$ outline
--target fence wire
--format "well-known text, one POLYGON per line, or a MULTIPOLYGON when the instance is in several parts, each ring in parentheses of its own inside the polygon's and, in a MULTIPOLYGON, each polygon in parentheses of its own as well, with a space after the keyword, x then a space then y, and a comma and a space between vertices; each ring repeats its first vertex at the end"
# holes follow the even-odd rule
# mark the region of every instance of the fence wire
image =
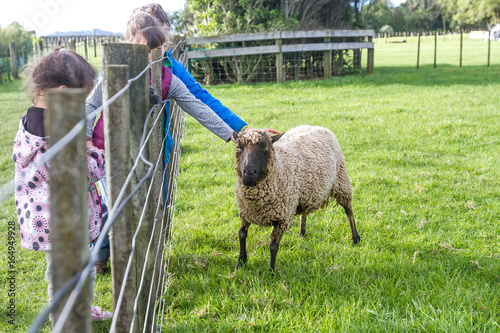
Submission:
MULTIPOLYGON (((157 169, 162 161, 166 137, 164 137, 159 154, 154 164, 146 159, 143 155, 144 151, 153 131, 164 113, 166 101, 162 101, 163 104, 148 133, 147 128, 150 116, 157 106, 152 107, 145 122, 139 153, 129 174, 108 216, 108 221, 104 226, 93 250, 88 264, 82 271, 78 273, 54 294, 52 303, 40 313, 30 327, 29 332, 37 332, 50 312, 58 305, 66 294, 71 291, 70 295, 57 321, 54 325, 54 332, 61 331, 73 308, 77 297, 82 290, 84 284, 97 260, 97 250, 102 244, 103 240, 126 205, 138 190, 153 173, 145 201, 144 207, 148 206, 149 199, 157 169), (140 160, 149 166, 145 176, 140 180, 138 184, 126 198, 122 200, 126 189, 138 165, 140 160)), ((162 237, 158 243, 154 262, 153 277, 149 292, 149 300, 146 312, 146 319, 150 309, 158 256, 161 250, 160 264, 158 277, 162 279, 158 283, 154 300, 155 304, 152 318, 155 318, 156 308, 164 308, 164 299, 165 283, 168 283, 171 236, 171 219, 170 224, 164 227, 162 222, 160 233, 162 237)), ((180 141, 182 134, 183 114, 178 105, 174 104, 170 122, 178 124, 171 133, 174 139, 171 159, 169 180, 168 205, 164 207, 161 220, 173 213, 173 208, 176 178, 180 161, 180 141)), ((42 162, 46 163, 66 145, 74 139, 77 133, 84 128, 87 119, 83 119, 65 136, 47 151, 47 159, 42 162)), ((120 292, 119 300, 114 313, 111 331, 113 331, 120 308, 121 301, 126 285, 127 278, 130 273, 130 268, 135 247, 135 241, 139 230, 143 224, 146 208, 144 209, 134 235, 133 243, 125 276, 120 292)), ((129 88, 131 83, 145 74, 152 64, 164 61, 164 57, 149 64, 140 74, 128 81, 126 86, 86 118, 92 118, 99 114, 103 109, 111 104, 129 88)), ((150 252, 156 224, 158 220, 158 213, 162 205, 162 199, 160 194, 155 210, 154 223, 146 254, 145 267, 150 252)), ((130 328, 132 332, 135 320, 139 296, 143 288, 146 269, 143 268, 143 272, 134 305, 134 312, 130 328)), ((152 322, 151 329, 155 329, 162 312, 160 311, 156 320, 152 322)), ((184 52, 179 60, 186 62, 188 52, 184 52)), ((164 178, 168 169, 167 166, 162 174, 164 178)), ((0 195, 4 196, 4 186, 0 195)), ((5 195, 9 197, 12 193, 13 189, 10 193, 5 195)), ((179 48, 178 43, 173 50, 179 48)), ((142 329, 146 329, 147 321, 142 329)), ((5 185, 13 184, 13 179, 12 181, 5 185)))
MULTIPOLYGON (((197 81, 207 84, 242 83, 277 82, 277 63, 276 54, 272 53, 260 54, 212 57, 208 58, 194 58, 190 60, 190 69, 197 81)), ((331 56, 323 51, 311 51, 289 52, 283 53, 283 68, 286 80, 310 80, 325 78, 325 68, 331 68, 330 76, 339 76, 353 73, 361 70, 361 49, 332 50, 331 56), (324 66, 328 59, 331 63, 329 67, 324 66)), ((256 41, 224 42, 216 43, 216 49, 232 48, 236 50, 242 47, 267 47, 275 44, 275 40, 260 40, 256 41)), ((326 43, 323 38, 312 38, 296 39, 282 39, 282 46, 312 43, 326 43)), ((340 38, 331 38, 337 43, 359 42, 364 41, 364 37, 344 37, 340 38)), ((195 51, 207 49, 211 51, 213 44, 191 44, 191 50, 195 51)))

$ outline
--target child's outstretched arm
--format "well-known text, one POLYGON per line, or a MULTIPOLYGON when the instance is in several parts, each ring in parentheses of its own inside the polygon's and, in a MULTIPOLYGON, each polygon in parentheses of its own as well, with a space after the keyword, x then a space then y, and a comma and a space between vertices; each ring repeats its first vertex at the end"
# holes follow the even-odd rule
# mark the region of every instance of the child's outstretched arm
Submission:
POLYGON ((174 59, 171 55, 171 51, 166 54, 172 64, 172 73, 180 79, 185 84, 187 88, 195 97, 203 102, 210 108, 227 124, 235 131, 238 132, 246 125, 246 123, 214 97, 196 81, 192 75, 187 71, 183 64, 174 59))
POLYGON ((205 104, 198 99, 190 92, 182 81, 173 74, 169 92, 167 98, 174 98, 175 100, 183 110, 192 116, 205 127, 222 139, 227 142, 230 138, 234 131, 231 127, 227 124, 211 109, 205 104))
MULTIPOLYGON (((95 87, 91 94, 86 101, 86 117, 93 112, 101 106, 102 106, 103 102, 102 84, 102 80, 100 80, 95 87)), ((90 119, 87 119, 86 130, 86 134, 87 138, 92 138, 93 128, 96 116, 95 116, 90 119)))

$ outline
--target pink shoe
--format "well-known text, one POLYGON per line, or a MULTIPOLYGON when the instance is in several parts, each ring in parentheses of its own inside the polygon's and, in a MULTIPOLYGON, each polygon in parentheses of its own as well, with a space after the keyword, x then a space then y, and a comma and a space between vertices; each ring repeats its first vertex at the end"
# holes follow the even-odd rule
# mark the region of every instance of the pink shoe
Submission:
POLYGON ((100 307, 96 306, 91 306, 90 309, 90 314, 92 321, 102 321, 112 319, 113 313, 111 312, 106 311, 102 311, 100 307))

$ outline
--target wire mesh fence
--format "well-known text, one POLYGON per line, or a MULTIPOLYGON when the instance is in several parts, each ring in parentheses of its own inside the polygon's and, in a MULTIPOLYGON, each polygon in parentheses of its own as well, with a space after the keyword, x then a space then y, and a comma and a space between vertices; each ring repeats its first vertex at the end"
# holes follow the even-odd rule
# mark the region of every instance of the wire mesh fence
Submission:
POLYGON ((305 31, 246 34, 209 37, 186 38, 190 45, 189 58, 190 69, 197 80, 206 84, 235 83, 280 82, 287 80, 308 80, 349 74, 361 71, 361 55, 362 49, 367 49, 368 55, 367 72, 373 67, 373 44, 372 39, 374 34, 372 30, 327 30, 323 31, 305 31))
MULTIPOLYGON (((111 262, 113 275, 120 276, 121 281, 113 285, 114 311, 111 332, 128 331, 132 332, 157 331, 163 317, 161 312, 165 305, 166 299, 164 295, 168 285, 172 222, 175 199, 175 185, 180 159, 180 142, 183 126, 183 112, 175 102, 163 101, 161 105, 145 108, 132 105, 131 101, 141 100, 138 95, 146 96, 149 89, 148 70, 152 67, 152 77, 161 78, 161 64, 164 60, 157 52, 155 61, 147 63, 147 46, 141 47, 131 56, 141 58, 136 64, 147 64, 143 67, 134 69, 136 75, 130 79, 122 80, 123 85, 119 86, 89 118, 104 111, 106 117, 113 118, 111 111, 115 105, 114 116, 122 117, 128 112, 144 114, 144 121, 140 123, 131 118, 129 126, 140 135, 136 148, 120 158, 130 164, 130 169, 123 182, 109 181, 111 193, 118 193, 112 200, 108 221, 104 226, 90 257, 74 276, 65 280, 54 293, 50 306, 41 312, 30 328, 30 332, 37 332, 43 324, 49 313, 54 312, 53 332, 69 332, 77 327, 80 332, 89 331, 89 314, 82 313, 81 298, 87 285, 90 272, 97 259, 96 253, 105 235, 113 228, 117 234, 119 229, 126 230, 133 235, 130 243, 124 239, 114 240, 126 245, 128 252, 121 262, 126 262, 126 266, 117 266, 117 261, 113 257, 111 262), (170 130, 174 140, 173 149, 169 152, 171 164, 165 168, 163 164, 165 153, 165 140, 161 121, 164 116, 169 116, 170 130), (168 184, 168 200, 163 199, 163 184, 168 184), (122 216, 130 205, 132 214, 122 216), (121 223, 120 218, 127 220, 127 224, 121 223), (135 210, 140 206, 139 215, 135 210), (123 295, 133 295, 129 299, 123 295)), ((77 144, 86 144, 78 139, 85 127, 86 119, 80 119, 60 140, 48 149, 43 164, 63 153, 71 146, 77 144)), ((105 64, 105 73, 109 73, 113 68, 121 70, 125 67, 128 76, 129 65, 110 64, 105 64)), ((61 259, 72 265, 80 261, 70 260, 76 253, 58 253, 61 259)), ((111 160, 117 157, 106 153, 106 164, 117 164, 111 160)), ((74 199, 80 195, 77 190, 61 200, 74 199)), ((128 44, 109 44, 108 49, 127 47, 128 44)), ((183 52, 178 61, 187 64, 187 52, 183 52)), ((106 133, 107 145, 118 142, 106 133)), ((51 239, 52 243, 73 241, 66 239, 51 239)), ((122 135, 122 129, 115 128, 116 135, 122 135)), ((130 134, 130 144, 134 145, 134 134, 130 134)), ((120 172, 107 168, 112 176, 120 172)), ((121 140, 120 145, 128 145, 128 140, 121 140)), ((57 121, 50 126, 62 127, 57 121)), ((104 79, 111 78, 111 74, 104 74, 104 79)), ((174 54, 181 55, 176 46, 174 54)), ((58 206, 64 206, 64 202, 58 202, 58 206)), ((53 175, 54 180, 59 175, 53 175)), ((133 59, 126 60, 133 63, 133 59)))

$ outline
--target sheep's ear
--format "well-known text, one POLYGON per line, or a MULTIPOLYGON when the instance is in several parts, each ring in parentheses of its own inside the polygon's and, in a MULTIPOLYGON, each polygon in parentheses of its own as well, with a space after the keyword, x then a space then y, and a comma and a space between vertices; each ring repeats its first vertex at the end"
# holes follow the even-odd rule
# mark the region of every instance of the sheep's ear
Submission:
POLYGON ((239 134, 238 132, 234 131, 233 132, 233 133, 231 137, 232 141, 236 142, 238 138, 239 134))
POLYGON ((271 138, 271 142, 274 143, 280 139, 281 137, 285 132, 282 133, 277 135, 272 136, 271 138))

